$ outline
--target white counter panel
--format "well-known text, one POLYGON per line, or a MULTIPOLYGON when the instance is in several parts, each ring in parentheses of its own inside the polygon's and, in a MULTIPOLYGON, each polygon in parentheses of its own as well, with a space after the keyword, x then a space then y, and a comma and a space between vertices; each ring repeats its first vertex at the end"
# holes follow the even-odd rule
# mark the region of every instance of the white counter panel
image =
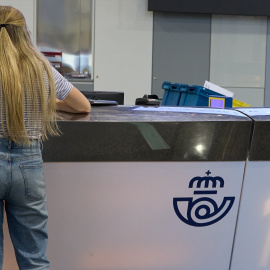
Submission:
MULTIPOLYGON (((48 255, 54 270, 84 270, 110 269, 127 270, 149 269, 158 270, 228 270, 229 266, 234 234, 244 167, 244 162, 96 162, 86 163, 45 163, 45 174, 47 189, 49 216, 48 228, 49 238, 48 255), (229 212, 219 221, 207 226, 196 226, 188 225, 178 218, 174 209, 173 198, 191 198, 193 201, 201 197, 207 197, 214 200, 219 208, 225 197, 234 197, 234 202, 229 212), (199 189, 194 181, 193 188, 189 188, 190 180, 197 176, 204 177, 208 171, 212 173, 208 176, 223 177, 224 187, 218 180, 215 188, 211 180, 207 189, 204 181, 199 189), (207 191, 216 190, 218 194, 210 195, 194 195, 194 190, 207 191)), ((178 201, 178 209, 185 217, 187 212, 187 204, 178 201)), ((228 205, 225 205, 223 210, 201 223, 216 219, 228 205)), ((7 260, 5 270, 15 270, 11 263, 7 260)), ((206 211, 202 209, 198 212, 203 215, 206 211)), ((6 254, 11 254, 13 250, 7 250, 6 254)))
POLYGON ((231 270, 241 270, 245 269, 260 270, 265 270, 270 268, 270 184, 269 180, 270 166, 270 161, 253 161, 247 163, 247 167, 243 189, 243 194, 241 202, 239 219, 238 223, 231 270))

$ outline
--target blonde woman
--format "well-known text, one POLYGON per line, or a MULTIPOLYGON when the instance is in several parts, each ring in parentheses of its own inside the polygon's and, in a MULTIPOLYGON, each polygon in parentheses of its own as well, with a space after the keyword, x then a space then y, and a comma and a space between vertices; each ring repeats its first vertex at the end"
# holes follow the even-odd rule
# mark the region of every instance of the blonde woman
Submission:
POLYGON ((24 17, 20 11, 9 6, 0 6, 0 139, 0 269, 2 269, 3 259, 3 238, 2 227, 4 206, 6 212, 10 235, 14 246, 17 262, 20 270, 40 269, 44 270, 50 268, 49 262, 46 256, 47 236, 46 224, 47 220, 47 213, 45 187, 43 176, 43 169, 40 142, 47 138, 48 134, 54 135, 58 133, 56 121, 56 109, 77 113, 83 112, 88 113, 91 108, 87 99, 55 70, 35 47, 31 41, 24 17))

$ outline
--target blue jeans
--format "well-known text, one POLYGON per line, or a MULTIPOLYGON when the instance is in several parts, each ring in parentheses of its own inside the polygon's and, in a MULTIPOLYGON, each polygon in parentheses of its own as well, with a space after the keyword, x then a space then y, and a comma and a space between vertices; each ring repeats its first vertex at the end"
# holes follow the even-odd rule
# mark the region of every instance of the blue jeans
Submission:
POLYGON ((48 215, 47 210, 45 185, 43 171, 42 149, 39 141, 35 140, 29 145, 19 145, 7 139, 0 138, 0 269, 2 269, 3 263, 3 212, 5 207, 10 236, 14 247, 17 262, 20 270, 41 270, 49 269, 49 262, 46 255, 47 239, 47 221, 48 215))

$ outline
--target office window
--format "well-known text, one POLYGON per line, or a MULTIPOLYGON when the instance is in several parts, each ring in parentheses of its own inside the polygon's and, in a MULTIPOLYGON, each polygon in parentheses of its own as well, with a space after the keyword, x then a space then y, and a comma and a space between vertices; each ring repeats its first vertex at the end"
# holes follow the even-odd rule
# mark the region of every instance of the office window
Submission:
POLYGON ((91 0, 37 0, 37 46, 47 57, 53 66, 61 72, 64 76, 74 78, 80 77, 90 79, 93 73, 93 1, 91 0))

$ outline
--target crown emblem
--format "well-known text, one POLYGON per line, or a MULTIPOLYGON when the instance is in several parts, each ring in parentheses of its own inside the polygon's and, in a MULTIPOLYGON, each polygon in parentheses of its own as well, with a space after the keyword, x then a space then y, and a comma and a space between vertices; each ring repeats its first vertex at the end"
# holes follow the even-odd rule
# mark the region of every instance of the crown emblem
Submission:
POLYGON ((225 217, 232 207, 235 201, 235 197, 224 197, 221 203, 216 202, 217 197, 213 198, 206 195, 213 195, 217 194, 217 188, 224 188, 224 179, 219 176, 211 176, 210 177, 211 173, 208 169, 205 176, 196 176, 190 180, 188 187, 194 189, 193 195, 203 195, 198 197, 185 197, 173 198, 173 206, 176 214, 180 220, 189 225, 197 227, 208 226, 213 224, 219 221, 224 217, 225 217))
POLYGON ((205 174, 207 175, 202 177, 198 176, 197 176, 191 179, 191 180, 189 183, 189 188, 193 188, 196 182, 196 187, 194 187, 198 189, 200 188, 204 188, 204 190, 194 190, 194 195, 197 194, 206 194, 210 195, 213 194, 217 194, 217 190, 216 189, 219 183, 219 187, 222 188, 224 187, 224 182, 223 178, 219 176, 215 176, 215 177, 210 176, 211 172, 208 170, 205 174))

